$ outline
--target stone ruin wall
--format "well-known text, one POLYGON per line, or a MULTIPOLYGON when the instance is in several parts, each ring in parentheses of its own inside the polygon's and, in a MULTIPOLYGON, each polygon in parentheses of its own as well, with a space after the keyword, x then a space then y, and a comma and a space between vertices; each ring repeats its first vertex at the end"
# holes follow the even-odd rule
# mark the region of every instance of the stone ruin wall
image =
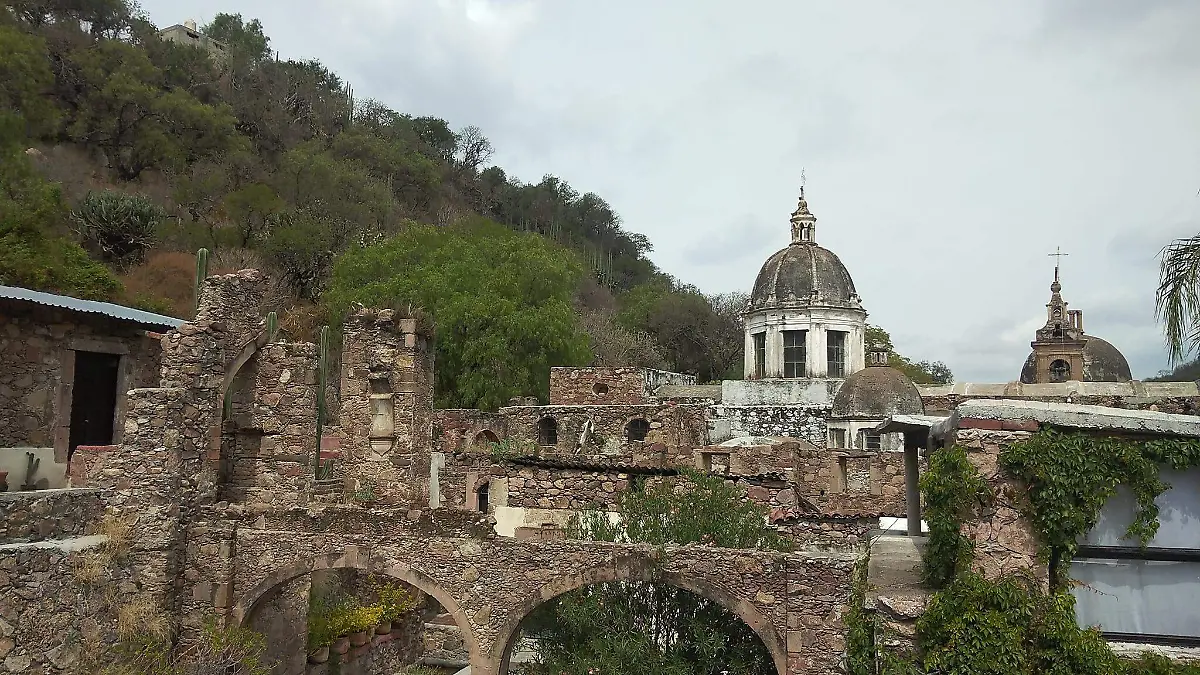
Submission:
MULTIPOLYGON (((1092 395, 1066 392, 1059 395, 1006 395, 991 393, 986 394, 922 393, 922 399, 928 413, 948 414, 957 408, 958 404, 970 400, 1022 400, 1090 405, 1121 409, 1155 411, 1174 414, 1200 415, 1200 396, 1171 395, 1169 388, 1167 394, 1157 394, 1152 384, 1167 385, 1180 384, 1185 385, 1193 383, 1138 383, 1144 388, 1151 386, 1151 390, 1140 395, 1122 394, 1092 395)), ((1057 386, 1066 389, 1065 385, 1034 385, 1045 387, 1057 386)), ((1082 383, 1095 385, 1107 383, 1082 383)))
MULTIPOLYGON (((41 459, 37 474, 50 487, 62 487, 65 483, 69 444, 70 407, 72 398, 75 350, 120 354, 119 390, 156 385, 159 366, 158 336, 99 315, 88 315, 52 307, 31 308, 21 303, 0 299, 0 409, 0 471, 8 471, 9 491, 18 491, 25 478, 26 448, 48 450, 34 453, 41 459), (21 448, 21 451, 5 452, 4 448, 21 448)), ((120 443, 123 402, 118 395, 114 437, 120 443)))
POLYGON ((549 405, 640 405, 656 403, 655 393, 661 386, 668 385, 688 386, 697 384, 695 376, 658 370, 633 367, 551 367, 549 383, 549 405))
POLYGON ((507 432, 507 419, 500 414, 470 409, 440 409, 432 411, 433 451, 445 453, 455 453, 481 449, 494 436, 497 440, 506 438, 507 432))
POLYGON ((716 419, 727 420, 733 437, 750 436, 775 437, 798 437, 818 447, 825 447, 827 443, 827 430, 826 423, 831 407, 827 405, 797 406, 791 405, 760 405, 748 406, 720 405, 713 408, 716 419))
POLYGON ((577 454, 619 454, 636 452, 639 447, 659 443, 672 448, 693 448, 707 445, 707 423, 708 405, 652 404, 648 405, 576 406, 513 406, 501 408, 499 414, 505 418, 508 436, 523 446, 531 447, 538 446, 538 422, 545 418, 554 419, 557 425, 557 444, 543 450, 564 455, 575 454, 585 424, 590 418, 593 429, 584 448, 577 454), (644 441, 638 442, 626 440, 626 427, 633 419, 645 419, 651 428, 644 441))
POLYGON ((1036 422, 1002 422, 994 420, 964 418, 959 420, 957 429, 946 438, 946 446, 958 445, 966 450, 968 458, 978 470, 991 489, 995 501, 988 509, 978 509, 964 525, 962 531, 974 544, 973 569, 990 580, 1017 572, 1032 570, 1036 578, 1049 581, 1048 566, 1039 557, 1038 538, 1032 524, 1021 516, 1017 499, 1026 491, 1020 482, 1007 476, 998 465, 999 454, 1008 445, 1028 439, 1041 426, 1036 422))

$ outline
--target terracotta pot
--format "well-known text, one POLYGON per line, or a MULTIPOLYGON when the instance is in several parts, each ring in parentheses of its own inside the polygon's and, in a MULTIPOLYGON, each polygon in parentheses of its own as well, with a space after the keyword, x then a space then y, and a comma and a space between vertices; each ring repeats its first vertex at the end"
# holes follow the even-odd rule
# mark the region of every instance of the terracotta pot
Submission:
POLYGON ((375 628, 375 633, 379 635, 386 635, 392 632, 392 623, 389 621, 385 622, 380 622, 375 628))
POLYGON ((330 653, 330 646, 326 645, 317 649, 309 654, 308 660, 310 663, 317 664, 325 663, 329 659, 330 653))
POLYGON ((334 641, 331 646, 331 651, 340 655, 346 654, 350 648, 350 639, 346 636, 341 636, 334 641))
POLYGON ((349 635, 351 645, 356 647, 366 645, 370 640, 371 631, 365 630, 352 633, 349 635))

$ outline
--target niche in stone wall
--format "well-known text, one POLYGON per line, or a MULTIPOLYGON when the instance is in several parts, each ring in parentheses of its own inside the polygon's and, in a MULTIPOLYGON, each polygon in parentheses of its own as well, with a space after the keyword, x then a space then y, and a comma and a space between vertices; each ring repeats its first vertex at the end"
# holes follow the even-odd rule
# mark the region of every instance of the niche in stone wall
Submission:
POLYGON ((389 378, 384 374, 370 373, 369 380, 371 420, 370 443, 373 451, 383 453, 390 451, 395 437, 394 420, 394 399, 389 378))
POLYGON ((633 442, 644 442, 650 431, 650 424, 646 419, 640 418, 634 418, 628 422, 625 428, 625 435, 627 440, 633 442))

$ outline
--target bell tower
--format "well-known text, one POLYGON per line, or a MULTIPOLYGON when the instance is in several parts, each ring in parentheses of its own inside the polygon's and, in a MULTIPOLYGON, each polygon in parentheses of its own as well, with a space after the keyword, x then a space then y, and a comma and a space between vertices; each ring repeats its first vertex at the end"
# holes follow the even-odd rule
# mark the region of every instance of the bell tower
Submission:
MULTIPOLYGON (((1083 331, 1082 310, 1069 310, 1061 295, 1060 270, 1056 261, 1054 279, 1050 288, 1052 296, 1047 306, 1047 320, 1044 326, 1036 331, 1035 339, 1031 344, 1035 354, 1035 383, 1050 383, 1084 379, 1084 350, 1087 340, 1083 331)), ((1060 258, 1065 254, 1057 251, 1050 255, 1060 258)))

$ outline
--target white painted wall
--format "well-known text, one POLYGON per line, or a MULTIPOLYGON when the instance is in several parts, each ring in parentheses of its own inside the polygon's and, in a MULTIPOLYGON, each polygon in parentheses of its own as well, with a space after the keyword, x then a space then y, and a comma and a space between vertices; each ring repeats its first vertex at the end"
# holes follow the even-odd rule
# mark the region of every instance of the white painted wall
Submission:
POLYGON ((67 463, 57 464, 54 460, 54 447, 36 448, 25 447, 23 448, 0 448, 0 471, 7 471, 8 492, 21 491, 21 486, 27 479, 26 475, 28 462, 27 453, 33 453, 36 458, 41 459, 35 474, 35 479, 48 478, 48 489, 59 489, 67 487, 67 463))

